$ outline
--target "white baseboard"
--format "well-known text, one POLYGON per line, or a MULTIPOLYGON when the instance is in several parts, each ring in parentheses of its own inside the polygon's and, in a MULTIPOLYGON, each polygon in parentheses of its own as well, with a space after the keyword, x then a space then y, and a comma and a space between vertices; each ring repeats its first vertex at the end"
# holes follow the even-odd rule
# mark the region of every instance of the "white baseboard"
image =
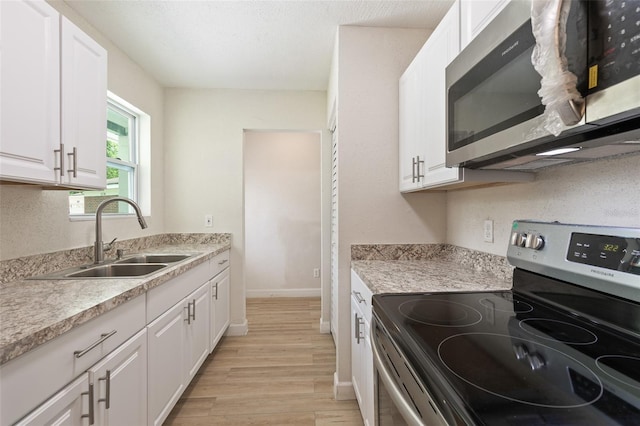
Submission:
POLYGON ((315 289, 278 289, 252 290, 246 289, 246 298, 258 298, 281 297, 321 297, 321 291, 320 287, 315 289))
POLYGON ((352 383, 352 382, 338 382, 337 372, 334 372, 334 398, 337 400, 350 400, 356 398, 352 383))
POLYGON ((331 326, 330 321, 326 321, 321 318, 320 321, 320 333, 325 334, 329 334, 331 331, 331 326))
POLYGON ((231 323, 224 334, 227 336, 243 336, 247 334, 248 332, 248 322, 246 317, 242 323, 231 323))

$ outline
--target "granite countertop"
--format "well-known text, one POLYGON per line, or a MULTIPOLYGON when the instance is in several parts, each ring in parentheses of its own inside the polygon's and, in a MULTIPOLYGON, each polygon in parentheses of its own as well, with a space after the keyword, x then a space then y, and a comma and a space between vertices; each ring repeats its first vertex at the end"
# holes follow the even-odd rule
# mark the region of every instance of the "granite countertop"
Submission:
POLYGON ((426 292, 471 291, 505 290, 512 288, 512 281, 488 272, 480 271, 472 267, 460 265, 449 259, 436 259, 423 260, 366 260, 352 261, 352 268, 374 294, 391 293, 426 292))
POLYGON ((177 276, 219 254, 230 248, 230 240, 203 244, 169 244, 141 250, 137 253, 153 253, 196 254, 186 260, 169 266, 155 273, 139 278, 129 278, 54 280, 34 280, 20 279, 0 285, 0 365, 5 363, 120 305, 177 276))
POLYGON ((445 244, 388 244, 384 245, 352 245, 352 268, 374 294, 420 292, 477 291, 486 291, 511 289, 513 268, 504 257, 445 244))

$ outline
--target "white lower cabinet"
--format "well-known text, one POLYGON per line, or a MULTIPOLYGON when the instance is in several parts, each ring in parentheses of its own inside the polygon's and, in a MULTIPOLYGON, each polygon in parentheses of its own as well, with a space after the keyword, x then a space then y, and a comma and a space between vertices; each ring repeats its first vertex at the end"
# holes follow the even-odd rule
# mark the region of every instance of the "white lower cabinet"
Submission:
POLYGON ((371 303, 372 293, 356 273, 352 270, 351 275, 351 353, 352 383, 356 397, 365 426, 371 426, 375 425, 374 402, 373 358, 370 337, 371 303))
POLYGON ((65 387, 31 413, 16 424, 16 426, 24 426, 61 425, 67 426, 76 425, 83 425, 82 421, 85 415, 89 416, 89 376, 84 374, 65 387))
POLYGON ((0 366, 0 424, 37 425, 111 425, 161 425, 229 325, 229 250, 194 267, 170 280, 29 352, 0 366))
POLYGON ((96 365, 89 370, 89 376, 93 378, 94 394, 94 412, 96 424, 101 425, 119 426, 128 424, 133 425, 143 425, 147 423, 147 330, 143 329, 138 333, 96 365))
POLYGON ((146 330, 143 329, 97 364, 47 400, 27 416, 17 423, 17 425, 107 425, 118 426, 127 424, 136 425, 146 425, 147 382, 147 362, 146 351, 147 347, 146 330))
POLYGON ((210 329, 211 333, 210 340, 210 352, 214 349, 217 344, 230 324, 229 305, 229 270, 226 269, 211 280, 211 320, 210 329))
POLYGON ((199 288, 166 312, 148 326, 149 351, 148 363, 149 379, 149 397, 148 408, 149 424, 156 425, 161 425, 209 353, 209 283, 205 283, 199 288))

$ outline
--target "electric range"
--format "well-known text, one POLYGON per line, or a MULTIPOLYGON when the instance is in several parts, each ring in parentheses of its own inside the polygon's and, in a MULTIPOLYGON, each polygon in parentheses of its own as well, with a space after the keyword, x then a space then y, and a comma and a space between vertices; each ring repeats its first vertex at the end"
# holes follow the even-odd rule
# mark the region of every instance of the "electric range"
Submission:
POLYGON ((376 404, 377 424, 508 425, 640 425, 640 229, 600 227, 526 221, 515 221, 506 256, 515 267, 512 290, 489 292, 387 294, 373 296, 372 340, 376 370, 376 404))

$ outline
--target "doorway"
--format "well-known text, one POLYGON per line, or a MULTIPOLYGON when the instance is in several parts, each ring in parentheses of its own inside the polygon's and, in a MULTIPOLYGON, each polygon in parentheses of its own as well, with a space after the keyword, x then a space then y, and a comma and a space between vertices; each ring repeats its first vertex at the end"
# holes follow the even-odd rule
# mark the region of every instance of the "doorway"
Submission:
POLYGON ((267 131, 245 130, 244 135, 244 201, 245 281, 247 297, 321 297, 321 133, 298 131, 267 131))

